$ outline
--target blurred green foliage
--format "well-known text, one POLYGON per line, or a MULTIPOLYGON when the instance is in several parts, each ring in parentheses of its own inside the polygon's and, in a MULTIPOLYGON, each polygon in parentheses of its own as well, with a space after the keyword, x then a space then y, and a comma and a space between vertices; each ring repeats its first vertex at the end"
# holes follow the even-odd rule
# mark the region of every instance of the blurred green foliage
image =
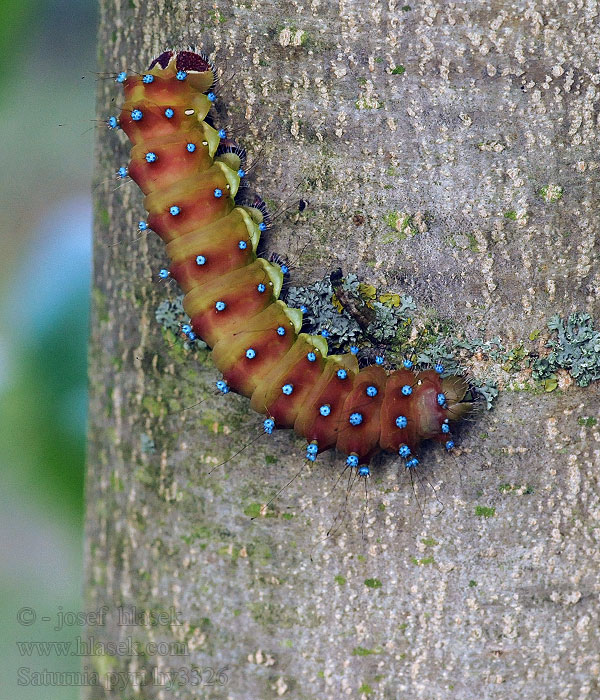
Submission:
POLYGON ((2 458, 5 463, 5 476, 11 476, 28 495, 38 501, 39 506, 69 527, 81 528, 83 511, 83 482, 85 447, 85 403, 88 302, 86 293, 69 298, 69 306, 61 310, 47 332, 40 336, 34 336, 28 345, 18 348, 18 360, 12 364, 11 382, 2 396, 0 408, 0 442, 3 446, 2 458))
POLYGON ((30 688, 17 683, 18 667, 27 666, 34 670, 80 670, 80 657, 24 657, 15 643, 20 640, 73 639, 83 631, 77 627, 56 632, 39 622, 31 628, 17 624, 16 611, 22 606, 32 606, 41 615, 55 616, 59 609, 82 610, 83 509, 86 409, 86 361, 89 313, 91 216, 91 185, 95 113, 96 58, 95 39, 98 7, 95 0, 2 0, 0 7, 0 54, 8 67, 0 84, 0 115, 3 125, 0 153, 2 180, 0 191, 0 317, 0 461, 3 477, 0 520, 4 536, 0 561, 0 616, 4 651, 0 657, 1 695, 12 700, 75 700, 81 694, 76 686, 30 688))
MULTIPOLYGON (((8 63, 9 57, 21 54, 22 50, 19 46, 15 46, 15 39, 18 37, 24 37, 27 33, 27 27, 36 26, 35 17, 35 8, 40 5, 32 0, 3 0, 0 4, 0 56, 8 63)), ((2 80, 0 83, 0 100, 2 96, 2 90, 6 83, 2 80)))

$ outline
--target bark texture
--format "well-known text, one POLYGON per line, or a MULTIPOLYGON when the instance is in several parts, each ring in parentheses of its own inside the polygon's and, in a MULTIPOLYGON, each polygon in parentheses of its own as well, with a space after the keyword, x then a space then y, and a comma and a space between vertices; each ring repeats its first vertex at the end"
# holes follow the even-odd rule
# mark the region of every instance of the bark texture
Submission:
MULTIPOLYGON (((128 159, 125 137, 102 131, 99 141, 93 324, 90 357, 90 439, 87 487, 87 594, 89 607, 109 606, 106 624, 89 630, 97 641, 174 642, 185 644, 184 657, 145 647, 145 653, 92 653, 91 666, 113 689, 90 688, 88 698, 515 698, 600 698, 599 565, 600 426, 584 419, 598 415, 599 386, 542 393, 504 390, 494 410, 463 429, 455 457, 427 448, 415 488, 391 457, 382 460, 369 483, 368 508, 361 487, 347 493, 339 456, 325 455, 303 472, 266 511, 260 507, 298 471, 305 450, 289 431, 261 438, 210 476, 208 471, 258 435, 259 420, 240 396, 212 397, 213 369, 176 347, 167 348, 153 314, 159 301, 176 289, 152 281, 165 260, 163 246, 150 235, 133 242, 137 220, 143 218, 142 195, 133 184, 115 188, 110 174, 128 159), (174 623, 119 625, 118 606, 178 612, 174 623), (176 672, 169 691, 154 669, 176 672), (322 541, 341 511, 348 516, 331 537, 322 541), (205 398, 200 407, 170 413, 205 398)), ((234 0, 230 3, 101 0, 100 71, 141 70, 165 46, 194 44, 209 51, 223 71, 218 121, 239 130, 238 139, 260 158, 253 176, 257 190, 276 203, 300 195, 310 203, 300 217, 287 216, 272 235, 272 249, 300 256, 294 280, 306 283, 339 266, 384 289, 408 294, 474 334, 482 325, 509 344, 527 337, 554 313, 599 312, 598 109, 600 10, 597 0, 478 2, 348 0, 274 3, 234 0), (404 213, 412 216, 409 234, 401 230, 404 213)), ((118 112, 121 90, 109 79, 99 81, 99 118, 118 112)))

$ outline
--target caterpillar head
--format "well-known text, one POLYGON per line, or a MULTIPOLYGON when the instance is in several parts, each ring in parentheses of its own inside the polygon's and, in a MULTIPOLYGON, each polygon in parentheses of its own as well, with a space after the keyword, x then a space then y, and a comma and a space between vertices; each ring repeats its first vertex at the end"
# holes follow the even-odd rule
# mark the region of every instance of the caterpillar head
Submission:
POLYGON ((473 410, 473 403, 470 384, 465 377, 455 375, 447 377, 442 380, 442 391, 446 398, 448 414, 450 420, 456 421, 461 419, 473 410))
POLYGON ((209 71, 215 72, 213 66, 206 55, 202 53, 197 53, 190 51, 179 51, 176 55, 175 61, 177 71, 184 71, 187 73, 201 73, 209 71))
POLYGON ((202 53, 197 53, 188 50, 176 52, 169 50, 162 53, 153 60, 148 69, 151 70, 157 65, 165 71, 174 57, 175 59, 175 67, 176 71, 183 71, 187 73, 201 73, 214 70, 213 66, 206 55, 202 53))

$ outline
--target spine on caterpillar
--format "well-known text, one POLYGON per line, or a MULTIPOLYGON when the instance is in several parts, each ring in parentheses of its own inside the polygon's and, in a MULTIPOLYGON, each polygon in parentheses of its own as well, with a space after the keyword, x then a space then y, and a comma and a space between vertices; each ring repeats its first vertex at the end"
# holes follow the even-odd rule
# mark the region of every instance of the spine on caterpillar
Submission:
MULTIPOLYGON (((205 56, 189 51, 166 51, 154 60, 144 75, 119 73, 116 81, 122 83, 126 99, 117 123, 132 141, 131 158, 126 172, 144 192, 148 219, 139 226, 152 229, 164 240, 171 263, 170 272, 185 294, 184 307, 191 319, 192 331, 212 348, 213 361, 224 377, 217 385, 222 392, 233 391, 250 398, 252 409, 267 416, 263 428, 270 433, 274 427, 290 428, 307 439, 307 458, 313 461, 318 453, 335 447, 347 456, 347 466, 359 469, 360 476, 369 476, 369 460, 381 449, 401 455, 409 469, 418 465, 417 450, 424 439, 440 440, 448 450, 454 446, 449 425, 471 411, 466 380, 460 376, 441 377, 443 366, 416 372, 409 361, 402 368, 389 372, 377 364, 360 369, 355 354, 329 355, 325 338, 302 333, 302 313, 279 300, 283 279, 281 269, 256 255, 259 238, 266 227, 261 206, 237 206, 235 197, 244 173, 239 151, 226 145, 225 136, 205 121, 214 100, 215 71, 205 56)), ((112 116, 108 126, 117 126, 112 116)))

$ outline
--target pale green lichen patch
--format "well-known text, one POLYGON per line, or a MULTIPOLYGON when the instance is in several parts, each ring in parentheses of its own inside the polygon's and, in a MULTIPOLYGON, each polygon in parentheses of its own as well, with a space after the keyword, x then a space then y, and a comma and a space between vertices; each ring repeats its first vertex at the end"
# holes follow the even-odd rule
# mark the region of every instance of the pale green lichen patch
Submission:
POLYGON ((254 620, 263 626, 268 627, 274 627, 278 629, 288 629, 300 624, 304 624, 308 627, 314 627, 316 623, 308 624, 302 620, 297 609, 280 604, 269 602, 248 603, 247 608, 254 620))
POLYGON ((558 387, 559 384, 557 375, 553 374, 541 381, 541 385, 544 391, 548 393, 555 391, 558 387))
POLYGON ((151 416, 158 417, 164 415, 166 412, 166 406, 162 403, 150 395, 146 395, 142 400, 142 405, 151 416))
POLYGON ((305 45, 309 39, 308 33, 304 30, 298 28, 293 23, 288 26, 284 26, 277 29, 277 40, 281 47, 299 47, 305 45))
POLYGON ((565 320, 557 315, 551 318, 547 328, 555 334, 545 345, 551 350, 547 356, 537 359, 533 364, 533 377, 540 380, 547 380, 552 379, 556 372, 562 369, 566 370, 579 386, 587 386, 593 381, 600 379, 600 331, 595 330, 591 316, 585 313, 573 313, 565 320))
POLYGON ((528 356, 528 352, 525 349, 522 344, 508 351, 506 359, 502 367, 506 372, 512 372, 521 368, 523 360, 528 356))
POLYGON ((106 296, 97 286, 92 289, 92 305, 95 310, 96 317, 99 322, 106 323, 109 319, 108 308, 106 296))
POLYGON ((375 578, 369 578, 364 581, 365 586, 369 587, 374 589, 382 587, 382 583, 379 579, 375 578))
POLYGON ((217 9, 212 9, 207 13, 213 24, 222 24, 226 22, 227 18, 217 9))
POLYGON ((554 203, 558 201, 562 198, 563 194, 563 187, 555 184, 549 184, 544 186, 540 189, 539 194, 546 202, 550 203, 554 203))
MULTIPOLYGON (((255 518, 260 517, 263 513, 262 514, 263 508, 263 504, 259 503, 252 503, 247 506, 243 509, 244 514, 251 518, 255 518)), ((265 512, 265 517, 269 517, 272 513, 265 512)))
POLYGON ((363 339, 365 335, 372 337, 374 342, 388 342, 396 336, 399 323, 408 318, 408 313, 416 308, 411 297, 396 295, 377 295, 373 287, 360 284, 356 275, 347 275, 342 282, 341 287, 343 291, 373 311, 373 319, 366 329, 362 329, 358 321, 337 301, 329 275, 320 281, 306 287, 290 287, 286 302, 295 308, 305 307, 304 318, 304 329, 311 334, 318 335, 324 333, 329 345, 330 351, 347 351, 351 345, 363 339))
POLYGON ((202 541, 211 539, 214 533, 208 526, 198 525, 200 526, 195 527, 189 535, 182 535, 181 538, 187 545, 190 545, 198 540, 202 541))
POLYGON ((381 654, 382 653, 382 649, 378 647, 373 649, 366 648, 361 646, 358 646, 352 649, 351 655, 356 656, 365 656, 381 654))
POLYGON ((427 219, 427 215, 420 212, 413 214, 407 212, 397 211, 391 211, 384 215, 384 222, 394 231, 383 239, 383 243, 399 242, 416 235, 420 233, 424 233, 428 230, 427 219))
POLYGON ((112 489, 117 492, 121 492, 124 490, 124 486, 123 481, 114 469, 111 473, 110 481, 112 489))
POLYGON ((460 250, 469 250, 475 253, 479 253, 479 247, 476 236, 471 232, 467 232, 465 233, 458 233, 448 237, 446 240, 447 244, 451 247, 460 250))
POLYGON ((429 557, 420 558, 412 557, 410 559, 413 564, 418 566, 422 566, 431 565, 435 563, 434 557, 433 556, 429 556, 429 557))
POLYGON ((154 454, 156 451, 154 440, 146 433, 142 433, 140 437, 141 449, 142 453, 149 454, 154 454))
POLYGON ((381 109, 384 105, 382 101, 380 101, 373 97, 368 95, 361 95, 355 103, 356 108, 360 110, 375 109, 381 109))
POLYGON ((497 510, 493 507, 488 507, 479 505, 475 507, 475 515, 479 517, 488 518, 492 518, 495 514, 497 510))
POLYGON ((108 210, 103 207, 98 210, 98 212, 101 223, 103 227, 108 228, 110 224, 110 216, 108 210))

